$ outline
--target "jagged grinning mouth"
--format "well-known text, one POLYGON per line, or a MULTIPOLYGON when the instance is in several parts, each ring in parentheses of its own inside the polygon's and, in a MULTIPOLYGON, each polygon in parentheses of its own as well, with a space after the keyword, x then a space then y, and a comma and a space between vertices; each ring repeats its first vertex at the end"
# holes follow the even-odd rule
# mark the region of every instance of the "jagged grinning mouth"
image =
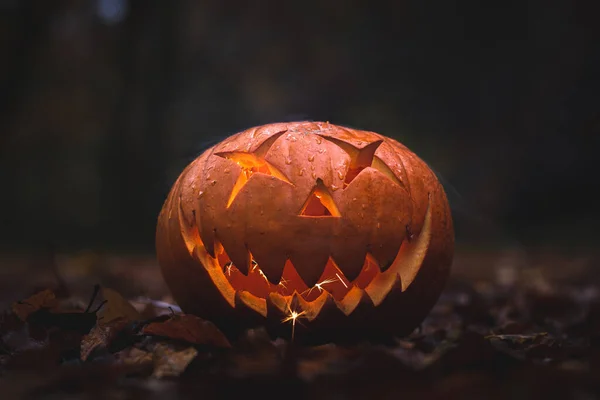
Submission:
POLYGON ((306 319, 311 320, 317 317, 325 304, 330 298, 345 315, 350 315, 363 299, 369 301, 375 306, 380 304, 398 283, 403 292, 413 281, 425 257, 431 238, 431 211, 429 202, 423 225, 418 237, 403 242, 397 255, 392 263, 385 271, 381 271, 373 256, 367 255, 362 271, 354 281, 350 283, 341 270, 330 257, 317 284, 310 288, 306 285, 289 260, 285 264, 282 277, 278 284, 269 283, 259 265, 254 262, 247 275, 238 270, 230 261, 222 245, 215 243, 215 258, 209 254, 201 240, 196 222, 186 223, 180 204, 178 206, 182 237, 191 256, 199 261, 211 278, 215 286, 231 306, 235 308, 241 303, 266 317, 268 301, 283 313, 288 313, 293 302, 297 303, 306 319))

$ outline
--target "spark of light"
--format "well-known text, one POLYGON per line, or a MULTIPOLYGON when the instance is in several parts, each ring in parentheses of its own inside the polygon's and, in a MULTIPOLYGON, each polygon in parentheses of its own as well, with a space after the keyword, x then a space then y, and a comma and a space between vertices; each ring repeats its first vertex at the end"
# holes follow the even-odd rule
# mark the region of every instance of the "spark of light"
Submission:
MULTIPOLYGON (((326 284, 332 283, 336 281, 336 278, 330 278, 326 279, 321 282, 317 283, 312 287, 308 289, 301 293, 302 294, 306 293, 308 295, 316 288, 321 292, 324 290, 322 286, 326 284)), ((339 280, 339 275, 338 278, 339 280)), ((343 282, 342 283, 345 285, 343 282)))
POLYGON ((285 284, 289 281, 287 280, 286 279, 282 277, 278 285, 280 285, 282 288, 287 289, 287 286, 285 284))
POLYGON ((289 315, 290 316, 288 316, 282 320, 282 324, 287 322, 292 321, 292 328, 291 341, 295 340, 294 339, 295 333, 295 328, 297 319, 304 315, 307 312, 303 311, 299 313, 296 311, 291 310, 288 304, 289 315))
POLYGON ((346 287, 344 288, 348 288, 348 286, 340 276, 339 273, 336 273, 337 278, 339 279, 341 283, 346 287))
POLYGON ((260 268, 259 270, 259 274, 264 278, 267 283, 269 283, 269 280, 268 279, 264 273, 260 268))
POLYGON ((226 270, 226 274, 229 276, 231 276, 231 269, 233 265, 233 263, 231 262, 227 262, 225 266, 226 270))

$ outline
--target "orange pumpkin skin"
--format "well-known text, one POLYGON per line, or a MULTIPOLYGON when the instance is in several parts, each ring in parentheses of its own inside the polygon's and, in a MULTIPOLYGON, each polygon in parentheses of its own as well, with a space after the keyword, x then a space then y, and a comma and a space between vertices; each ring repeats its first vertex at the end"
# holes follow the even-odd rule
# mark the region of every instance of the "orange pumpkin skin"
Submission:
POLYGON ((156 236, 157 257, 165 280, 174 298, 185 312, 196 314, 215 323, 232 339, 247 328, 265 326, 272 336, 289 337, 305 342, 381 340, 410 333, 425 317, 437 300, 446 282, 453 256, 454 236, 451 214, 445 192, 434 174, 423 161, 399 142, 379 134, 318 122, 271 123, 238 133, 205 151, 184 170, 173 186, 159 215, 156 236))

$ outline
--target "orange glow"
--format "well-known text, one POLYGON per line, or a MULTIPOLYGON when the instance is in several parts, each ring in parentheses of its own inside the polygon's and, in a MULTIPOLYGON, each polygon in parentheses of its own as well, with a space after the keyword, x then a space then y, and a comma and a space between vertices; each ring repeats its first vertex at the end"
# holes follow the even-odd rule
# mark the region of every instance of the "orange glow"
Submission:
POLYGON ((275 167, 262 158, 253 153, 237 152, 225 152, 217 154, 220 156, 235 162, 242 170, 233 188, 227 203, 227 208, 229 208, 240 191, 254 173, 260 173, 273 176, 291 185, 291 183, 284 174, 275 167))
POLYGON ((303 206, 299 214, 300 216, 311 217, 324 217, 328 216, 333 217, 338 217, 342 216, 327 189, 324 185, 321 180, 317 180, 317 184, 303 206))
POLYGON ((350 282, 330 257, 317 284, 310 288, 306 285, 290 261, 286 261, 280 282, 276 284, 270 283, 258 264, 253 260, 253 265, 247 275, 243 274, 230 260, 223 247, 219 245, 216 249, 217 260, 222 269, 224 275, 235 291, 246 291, 260 298, 267 298, 269 294, 274 292, 284 296, 291 296, 295 293, 299 293, 303 299, 309 302, 315 301, 325 290, 337 300, 341 300, 355 286, 363 290, 381 271, 371 255, 367 255, 362 271, 354 281, 350 282))
POLYGON ((351 331, 352 340, 408 335, 428 312, 441 292, 451 266, 454 246, 452 215, 443 187, 427 165, 400 143, 377 133, 336 126, 328 123, 294 122, 254 127, 214 145, 186 167, 174 184, 159 214, 155 239, 158 263, 175 301, 188 313, 219 322, 227 335, 235 335, 258 324, 264 324, 269 334, 289 338, 290 329, 293 338, 296 323, 308 325, 305 333, 311 344, 333 341, 351 331))

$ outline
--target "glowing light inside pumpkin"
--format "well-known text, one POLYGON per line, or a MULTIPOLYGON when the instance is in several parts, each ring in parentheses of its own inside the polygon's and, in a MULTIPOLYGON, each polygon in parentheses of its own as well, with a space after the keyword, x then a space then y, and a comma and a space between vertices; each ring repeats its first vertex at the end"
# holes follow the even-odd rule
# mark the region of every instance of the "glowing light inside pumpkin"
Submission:
POLYGON ((368 167, 372 167, 382 173, 392 181, 400 186, 404 187, 404 185, 397 177, 391 169, 379 158, 375 156, 375 153, 383 141, 379 140, 371 143, 361 149, 355 147, 348 143, 341 140, 326 136, 323 136, 323 138, 335 144, 344 150, 350 156, 350 164, 344 178, 343 188, 346 188, 358 175, 361 171, 368 167))
POLYGON ((431 210, 428 205, 422 230, 414 240, 404 240, 392 265, 382 272, 374 257, 367 253, 362 269, 357 278, 347 283, 347 278, 330 257, 315 287, 319 290, 311 290, 305 283, 289 260, 285 263, 279 284, 270 283, 256 261, 249 255, 252 263, 247 275, 242 273, 231 261, 222 245, 217 239, 214 243, 214 256, 208 254, 199 234, 195 219, 186 220, 179 201, 178 214, 182 237, 189 253, 200 261, 216 287, 232 307, 237 307, 239 303, 266 317, 269 305, 273 306, 294 320, 302 315, 310 321, 317 317, 328 299, 332 299, 339 310, 346 315, 350 315, 366 295, 374 306, 379 305, 393 288, 399 286, 403 292, 413 281, 428 249, 431 237, 431 210), (289 305, 294 303, 294 309, 304 310, 293 315, 289 305))
POLYGON ((377 263, 371 255, 367 255, 361 272, 355 280, 350 282, 330 257, 317 284, 311 287, 307 286, 289 260, 285 264, 280 282, 276 284, 270 282, 256 261, 252 258, 252 266, 249 270, 247 275, 241 272, 230 260, 223 246, 217 245, 216 252, 218 263, 222 268, 223 273, 235 291, 246 291, 260 298, 267 298, 269 294, 274 292, 284 296, 290 296, 297 292, 305 300, 310 302, 316 300, 324 290, 331 294, 335 300, 340 300, 355 286, 361 289, 366 288, 381 272, 377 263))
POLYGON ((307 291, 300 293, 302 294, 306 294, 304 293, 310 294, 311 291, 315 289, 318 289, 319 292, 322 292, 324 290, 323 285, 324 285, 335 282, 336 280, 337 279, 330 278, 323 281, 317 283, 311 288, 307 289, 307 291))
POLYGON ((325 185, 323 183, 319 178, 315 187, 301 209, 299 215, 305 217, 340 217, 341 213, 338 209, 325 185))
POLYGON ((225 152, 217 154, 220 156, 235 162, 242 170, 232 190, 227 203, 227 208, 229 208, 240 191, 245 185, 254 173, 261 173, 275 177, 291 185, 291 183, 284 174, 275 167, 269 163, 263 158, 253 153, 237 152, 225 152))

